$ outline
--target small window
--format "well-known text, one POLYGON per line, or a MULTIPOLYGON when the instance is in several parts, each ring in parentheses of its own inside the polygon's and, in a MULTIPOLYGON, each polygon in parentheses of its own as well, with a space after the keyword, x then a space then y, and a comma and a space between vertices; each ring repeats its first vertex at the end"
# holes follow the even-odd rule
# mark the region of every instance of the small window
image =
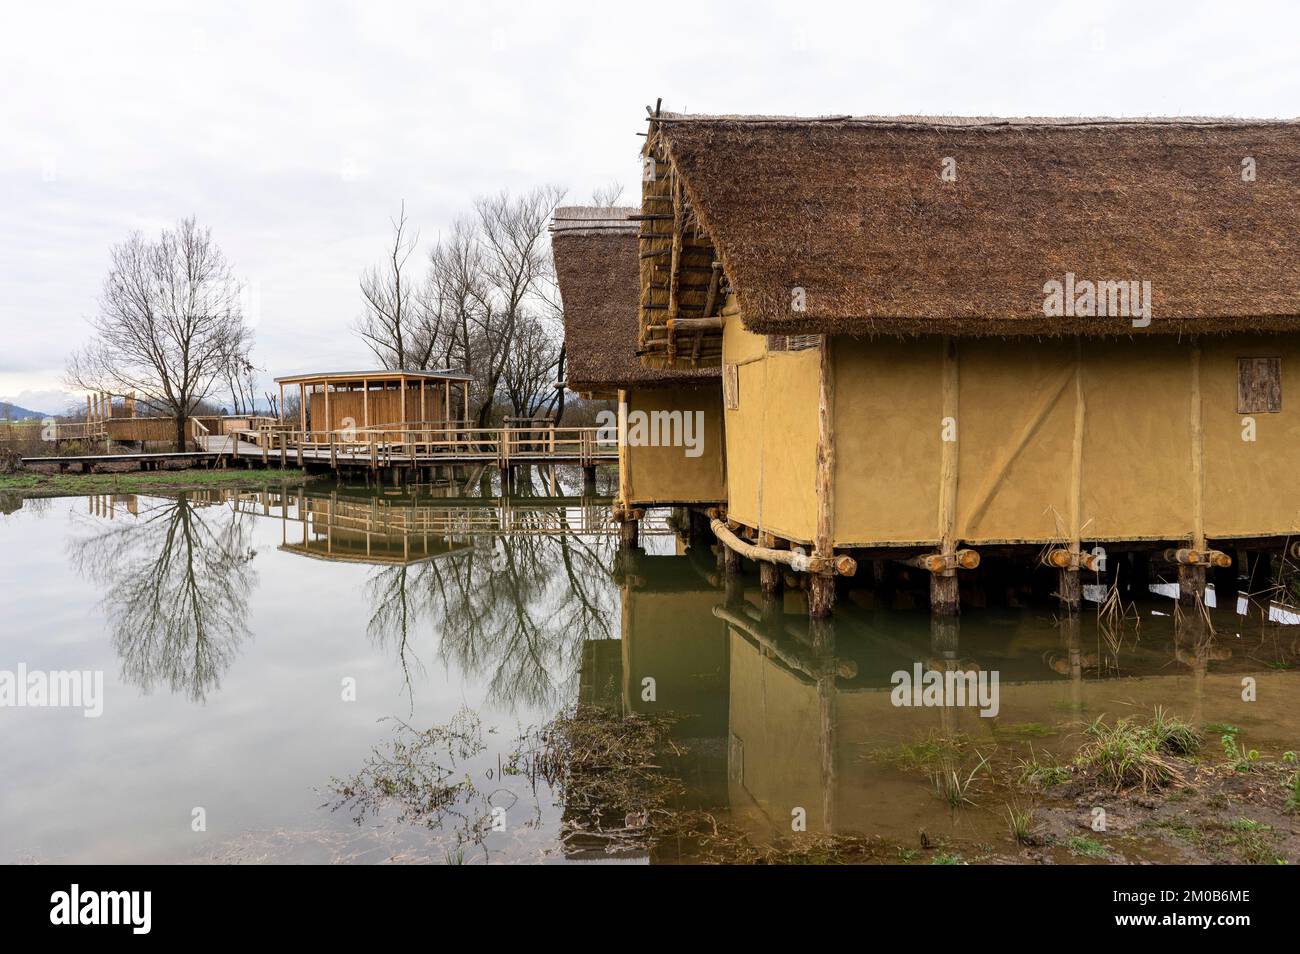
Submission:
POLYGON ((787 350, 794 351, 807 350, 816 348, 820 345, 821 335, 803 335, 789 336, 787 343, 787 350))
POLYGON ((726 363, 724 367, 723 382, 724 402, 726 410, 738 410, 738 366, 734 363, 726 363))
POLYGON ((1277 413, 1282 410, 1281 385, 1281 357, 1243 357, 1238 359, 1238 414, 1277 413))

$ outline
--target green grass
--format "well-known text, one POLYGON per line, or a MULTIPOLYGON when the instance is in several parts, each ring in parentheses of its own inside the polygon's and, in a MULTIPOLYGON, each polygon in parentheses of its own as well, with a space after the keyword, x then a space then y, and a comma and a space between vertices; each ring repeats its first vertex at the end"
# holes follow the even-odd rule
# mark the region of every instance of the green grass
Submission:
POLYGON ((84 474, 35 474, 28 472, 0 476, 0 495, 22 498, 77 496, 110 493, 146 493, 159 490, 181 490, 228 486, 260 487, 284 482, 301 483, 308 477, 303 470, 287 468, 258 470, 228 469, 197 469, 118 473, 84 474))
POLYGON ((1060 764, 1051 753, 1045 753, 1041 758, 1035 754, 1031 748, 1029 759, 1019 759, 1021 785, 1036 788, 1046 788, 1063 783, 1071 778, 1072 770, 1070 766, 1060 764))
POLYGON ((965 862, 960 854, 944 852, 940 852, 933 857, 930 862, 931 865, 963 865, 965 862))
POLYGON ((1221 743, 1223 750, 1234 770, 1239 773, 1250 772, 1254 767, 1254 763, 1259 760, 1260 754, 1257 750, 1247 749, 1244 744, 1238 742, 1235 733, 1226 733, 1221 736, 1221 743))
POLYGON ((1238 727, 1229 723, 1208 723, 1203 726, 1203 730, 1206 735, 1224 735, 1226 734, 1235 735, 1240 733, 1241 729, 1238 727))
POLYGON ((996 735, 1026 739, 1043 737, 1057 734, 1057 728, 1048 724, 1036 722, 1026 722, 998 726, 995 731, 996 735))
POLYGON ((1286 783, 1287 792, 1284 804, 1286 810, 1290 813, 1295 813, 1300 812, 1300 772, 1295 772, 1286 783))
POLYGON ((1176 758, 1193 755, 1200 748, 1201 736, 1190 724, 1169 716, 1157 706, 1149 723, 1130 718, 1121 719, 1109 726, 1099 717, 1086 727, 1085 733, 1089 738, 1076 757, 1076 765, 1083 770, 1096 773, 1100 780, 1116 791, 1137 788, 1144 792, 1163 787, 1183 778, 1176 758))
POLYGON ((1268 836, 1272 831, 1271 826, 1243 817, 1238 817, 1229 824, 1229 836, 1225 839, 1226 843, 1238 849, 1244 859, 1253 864, 1265 864, 1284 863, 1272 846, 1268 836))
POLYGON ((914 742, 901 744, 896 748, 878 752, 874 757, 889 761, 906 770, 932 772, 943 764, 957 761, 968 744, 963 735, 945 736, 931 734, 914 742))
POLYGON ((1080 836, 1070 837, 1066 845, 1072 855, 1095 859, 1107 857, 1109 853, 1102 843, 1088 836, 1080 836))

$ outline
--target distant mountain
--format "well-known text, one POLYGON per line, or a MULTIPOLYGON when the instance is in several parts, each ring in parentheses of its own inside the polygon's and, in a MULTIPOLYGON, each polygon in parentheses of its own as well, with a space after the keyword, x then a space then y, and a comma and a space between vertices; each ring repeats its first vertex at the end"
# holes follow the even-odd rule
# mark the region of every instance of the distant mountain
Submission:
POLYGON ((42 419, 52 415, 49 415, 6 402, 0 401, 0 420, 11 420, 42 419))

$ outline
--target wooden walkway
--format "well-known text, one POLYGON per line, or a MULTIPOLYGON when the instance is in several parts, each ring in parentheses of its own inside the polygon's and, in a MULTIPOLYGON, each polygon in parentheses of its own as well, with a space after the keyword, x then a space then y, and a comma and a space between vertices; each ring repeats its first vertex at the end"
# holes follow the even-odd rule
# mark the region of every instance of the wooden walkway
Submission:
POLYGON ((97 463, 136 463, 141 470, 159 469, 171 462, 203 463, 210 466, 236 460, 271 467, 390 469, 431 467, 458 464, 494 466, 504 469, 526 464, 570 464, 585 467, 618 461, 617 446, 598 439, 598 428, 460 428, 374 429, 356 432, 318 433, 267 427, 218 435, 196 428, 197 451, 162 453, 127 453, 23 458, 24 465, 57 467, 62 471, 74 466, 86 472, 97 463))
POLYGON ((352 432, 306 432, 282 429, 243 431, 225 435, 201 435, 196 439, 205 452, 221 457, 258 460, 267 466, 298 466, 321 465, 336 469, 343 466, 376 469, 394 467, 424 467, 451 464, 495 465, 502 469, 521 464, 573 464, 586 467, 619 460, 616 444, 598 440, 599 428, 515 428, 391 428, 352 432))

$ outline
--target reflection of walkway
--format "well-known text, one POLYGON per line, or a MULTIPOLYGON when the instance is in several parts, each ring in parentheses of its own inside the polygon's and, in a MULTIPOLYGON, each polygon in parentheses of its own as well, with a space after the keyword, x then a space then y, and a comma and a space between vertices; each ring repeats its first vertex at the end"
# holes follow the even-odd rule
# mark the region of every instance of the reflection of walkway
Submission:
MULTIPOLYGON (((383 564, 420 562, 473 546, 477 538, 548 536, 606 537, 618 534, 618 526, 610 523, 610 498, 601 497, 479 497, 396 499, 370 495, 318 494, 302 491, 217 492, 218 498, 238 511, 279 518, 285 524, 282 535, 284 549, 323 559, 383 564), (290 530, 290 522, 301 526, 290 530)), ((670 527, 648 527, 646 535, 671 535, 670 527)))

